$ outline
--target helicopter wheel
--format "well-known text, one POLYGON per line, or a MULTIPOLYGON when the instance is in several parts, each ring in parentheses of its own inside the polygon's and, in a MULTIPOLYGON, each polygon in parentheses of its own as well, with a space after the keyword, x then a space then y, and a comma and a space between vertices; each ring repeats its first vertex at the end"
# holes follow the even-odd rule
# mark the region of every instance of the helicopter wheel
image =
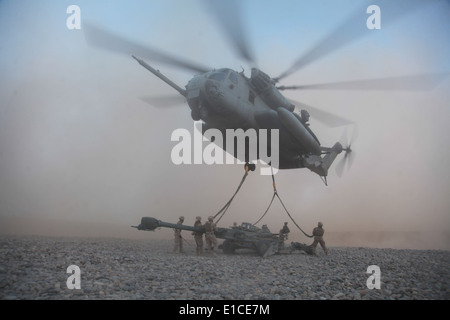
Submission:
POLYGON ((259 240, 256 245, 256 250, 259 256, 264 257, 269 249, 270 249, 271 244, 270 241, 264 240, 259 240))
POLYGON ((192 110, 191 113, 191 117, 194 121, 198 121, 201 120, 199 111, 196 111, 192 110))

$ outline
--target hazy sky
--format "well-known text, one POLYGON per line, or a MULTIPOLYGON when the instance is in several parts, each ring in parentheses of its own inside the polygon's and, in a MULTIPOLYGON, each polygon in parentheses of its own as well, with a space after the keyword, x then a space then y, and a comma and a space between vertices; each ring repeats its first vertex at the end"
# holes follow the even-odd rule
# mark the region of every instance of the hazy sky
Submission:
MULTIPOLYGON (((61 221, 123 225, 130 234, 137 233, 128 225, 137 224, 143 215, 174 222, 182 214, 190 225, 198 214, 205 218, 215 214, 232 195, 243 173, 242 165, 173 165, 169 154, 176 143, 170 140, 171 133, 179 127, 193 131, 193 124, 187 104, 164 108, 155 108, 140 100, 142 96, 175 93, 172 89, 136 63, 130 56, 107 52, 87 45, 83 31, 83 23, 90 21, 124 37, 213 68, 227 67, 250 74, 249 66, 239 58, 203 1, 186 0, 116 1, 24 1, 2 0, 0 6, 0 224, 14 218, 36 221, 50 219, 61 221), (67 7, 73 3, 81 8, 81 30, 67 30, 67 7)), ((356 156, 352 167, 339 179, 332 167, 325 187, 318 176, 306 169, 280 171, 276 176, 278 191, 299 225, 310 233, 320 219, 327 231, 416 231, 431 235, 450 231, 450 179, 449 158, 450 80, 449 76, 435 88, 427 91, 351 90, 308 90, 283 92, 288 97, 350 119, 357 124, 358 134, 352 147, 356 156)), ((363 3, 381 5, 381 30, 367 30, 367 35, 327 55, 283 80, 284 85, 357 80, 450 71, 449 1, 422 1, 420 6, 389 24, 390 4, 382 1, 277 1, 241 0, 243 24, 259 67, 275 78, 310 48, 337 27, 363 3)), ((271 177, 252 173, 220 224, 224 226, 243 221, 256 222, 264 211, 272 195, 271 177)), ((323 145, 330 146, 341 139, 344 128, 327 128, 311 118, 311 127, 323 145)), ((160 63, 147 61, 183 87, 194 74, 160 63)), ((276 202, 263 221, 275 232, 289 219, 276 202)), ((362 22, 370 15, 362 11, 362 22)), ((348 127, 348 136, 352 135, 354 127, 348 127)), ((292 227, 300 240, 307 241, 292 227)))

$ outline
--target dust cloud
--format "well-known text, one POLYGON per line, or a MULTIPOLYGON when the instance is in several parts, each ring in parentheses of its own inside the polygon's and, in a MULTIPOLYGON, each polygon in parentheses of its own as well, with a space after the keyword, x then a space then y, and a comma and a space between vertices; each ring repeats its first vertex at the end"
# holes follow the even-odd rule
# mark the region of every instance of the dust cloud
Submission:
MULTIPOLYGON (((1 1, 0 6, 0 155, 0 234, 149 239, 172 237, 172 231, 166 229, 149 232, 138 231, 130 226, 139 224, 141 217, 148 216, 175 223, 180 215, 186 216, 185 223, 192 225, 196 216, 208 217, 217 213, 233 194, 244 172, 242 165, 173 165, 170 154, 175 144, 169 139, 174 129, 185 128, 193 132, 194 125, 187 105, 155 109, 138 98, 144 95, 164 95, 174 93, 170 88, 137 64, 131 57, 111 54, 87 46, 82 32, 70 32, 65 27, 65 7, 51 1, 31 2, 26 6, 14 1, 1 1)), ((446 78, 433 90, 424 92, 346 91, 319 91, 284 92, 288 97, 353 120, 357 126, 348 127, 348 138, 356 136, 352 148, 356 154, 353 165, 340 179, 331 168, 326 187, 316 175, 306 169, 281 171, 276 175, 277 189, 292 217, 308 235, 320 220, 324 223, 326 241, 329 246, 358 246, 450 250, 450 171, 446 162, 449 157, 450 80, 446 78)), ((448 4, 439 1, 437 7, 422 11, 428 18, 401 21, 393 28, 359 41, 289 77, 283 84, 316 83, 448 71, 449 46, 446 39, 448 4), (410 21, 422 21, 420 26, 415 25, 410 21)), ((156 19, 156 9, 147 11, 154 19, 143 19, 142 10, 127 7, 124 13, 142 18, 118 30, 116 7, 108 10, 95 2, 81 2, 82 11, 116 31, 142 42, 147 41, 199 62, 219 67, 230 67, 240 71, 243 62, 234 59, 218 30, 198 27, 210 23, 197 2, 186 10, 196 18, 197 25, 173 10, 169 19, 156 19), (181 38, 170 22, 177 21, 190 38, 181 38), (154 26, 163 23, 165 35, 154 26)), ((273 193, 271 176, 259 176, 256 171, 249 176, 219 225, 226 228, 236 222, 256 222, 266 210, 273 193)), ((307 35, 295 49, 280 37, 264 41, 262 35, 251 43, 267 50, 258 53, 261 68, 274 76, 311 45, 307 35)), ((277 234, 286 220, 291 230, 289 241, 310 242, 296 227, 276 200, 261 223, 277 234)), ((331 146, 343 136, 344 128, 328 128, 311 119, 311 128, 324 146, 331 146)), ((160 65, 159 69, 181 87, 193 76, 189 73, 160 65)), ((321 36, 321 25, 314 25, 311 35, 321 36)))

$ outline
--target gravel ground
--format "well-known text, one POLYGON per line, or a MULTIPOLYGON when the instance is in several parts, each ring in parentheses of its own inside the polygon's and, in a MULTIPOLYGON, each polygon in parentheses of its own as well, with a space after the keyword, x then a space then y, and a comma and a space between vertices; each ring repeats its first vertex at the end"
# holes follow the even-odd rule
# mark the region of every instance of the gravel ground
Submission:
POLYGON ((229 299, 249 300, 264 299, 274 300, 311 299, 315 300, 326 299, 371 299, 450 299, 450 251, 432 250, 403 250, 345 247, 331 247, 329 255, 325 256, 320 247, 316 257, 299 252, 288 255, 276 255, 263 259, 251 251, 242 250, 233 255, 225 255, 220 251, 216 257, 206 256, 196 257, 194 246, 186 246, 186 254, 172 254, 173 241, 163 240, 94 239, 30 237, 4 237, 0 238, 0 300, 31 299, 171 299, 202 300, 229 299), (81 271, 81 289, 68 290, 66 282, 70 275, 66 271, 69 265, 77 265, 81 271), (380 289, 368 289, 367 280, 372 275, 366 272, 369 265, 378 265, 381 272, 380 289))

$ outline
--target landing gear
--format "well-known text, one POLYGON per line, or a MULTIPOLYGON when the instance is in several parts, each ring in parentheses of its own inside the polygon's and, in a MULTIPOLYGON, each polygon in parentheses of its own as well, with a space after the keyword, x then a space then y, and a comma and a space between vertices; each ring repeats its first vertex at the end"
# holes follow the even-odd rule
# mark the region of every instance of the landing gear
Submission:
POLYGON ((252 163, 246 163, 244 166, 244 168, 246 172, 251 171, 255 171, 256 167, 256 165, 252 163))

